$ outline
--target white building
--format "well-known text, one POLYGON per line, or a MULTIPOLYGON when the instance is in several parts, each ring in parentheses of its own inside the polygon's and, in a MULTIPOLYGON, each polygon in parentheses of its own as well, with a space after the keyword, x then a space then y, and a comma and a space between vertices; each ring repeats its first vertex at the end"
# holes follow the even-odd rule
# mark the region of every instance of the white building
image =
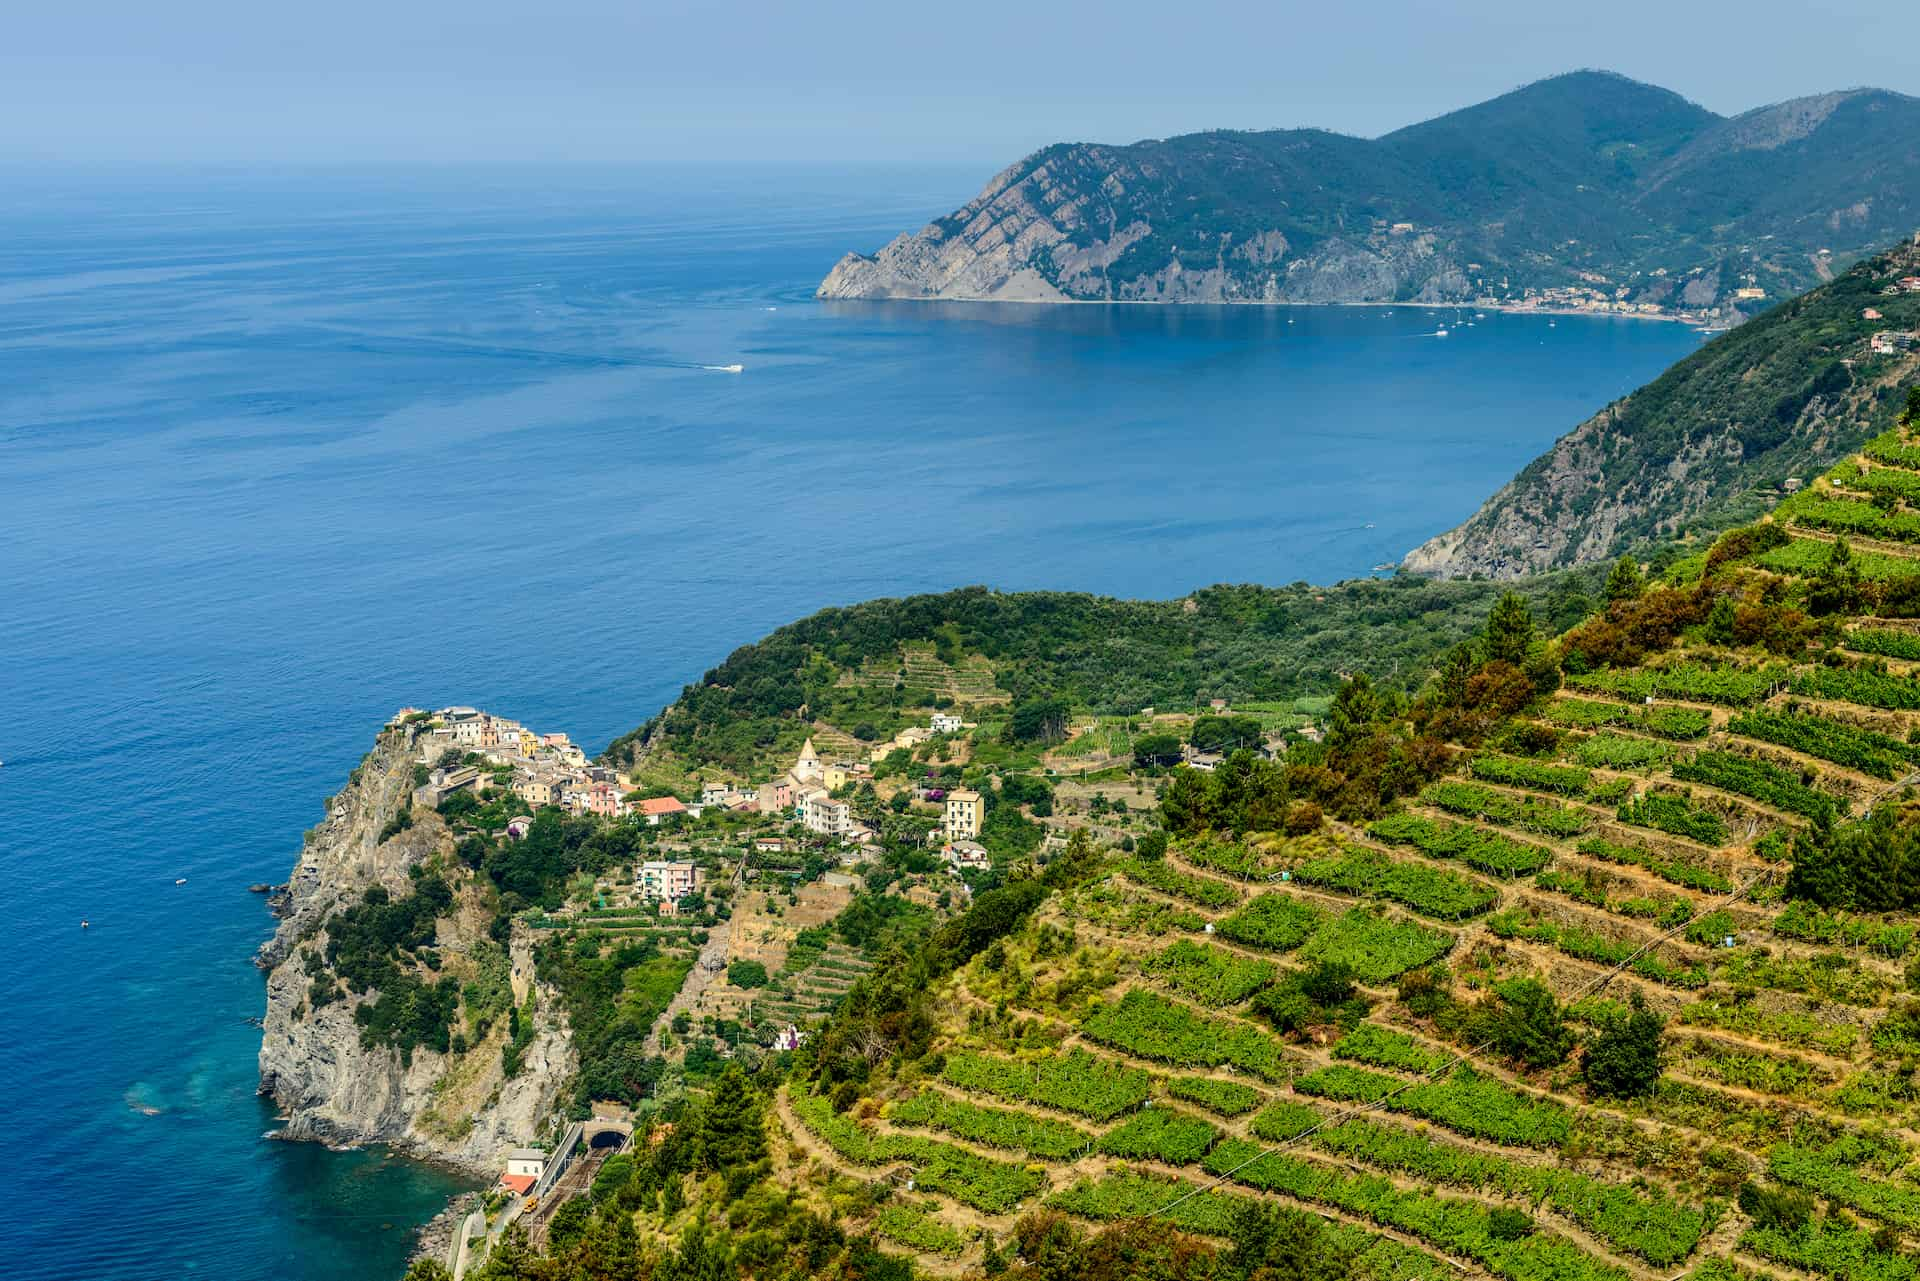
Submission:
POLYGON ((931 730, 937 734, 948 734, 960 732, 964 724, 960 716, 956 714, 941 712, 934 712, 931 718, 931 730))
POLYGON ((975 841, 962 840, 954 842, 945 847, 943 854, 945 859, 954 870, 985 870, 991 867, 991 861, 986 849, 975 841))
POLYGON ((853 826, 850 805, 846 800, 834 798, 822 788, 810 788, 803 793, 801 799, 801 814, 803 825, 809 830, 818 834, 833 837, 841 837, 849 833, 853 826))
POLYGON ((518 1195, 525 1195, 538 1181, 545 1171, 548 1154, 538 1148, 525 1147, 512 1149, 508 1154, 506 1167, 500 1182, 518 1195))

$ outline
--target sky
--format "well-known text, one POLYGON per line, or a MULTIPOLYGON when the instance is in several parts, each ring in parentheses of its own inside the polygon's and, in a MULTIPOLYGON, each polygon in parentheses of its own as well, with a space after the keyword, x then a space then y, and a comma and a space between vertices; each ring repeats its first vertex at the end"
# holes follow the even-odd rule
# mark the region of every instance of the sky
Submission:
POLYGON ((606 164, 1002 165, 1053 140, 1125 142, 1209 128, 1313 125, 1372 136, 1562 71, 1598 66, 1665 86, 1724 114, 1811 92, 1867 84, 1920 94, 1920 6, 1877 0, 1829 0, 1817 6, 1765 0, 1613 0, 1601 5, 1540 0, 1333 3, 974 0, 962 4, 642 0, 337 0, 284 5, 267 0, 0 0, 0 161, 80 166, 606 164))

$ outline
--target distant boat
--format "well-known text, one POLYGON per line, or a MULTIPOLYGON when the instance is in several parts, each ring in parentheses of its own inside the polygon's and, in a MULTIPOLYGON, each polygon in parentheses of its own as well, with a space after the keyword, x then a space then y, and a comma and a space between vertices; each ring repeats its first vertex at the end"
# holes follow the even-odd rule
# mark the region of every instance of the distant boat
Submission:
POLYGON ((174 885, 183 885, 187 882, 187 878, 183 877, 175 879, 174 885))
POLYGON ((1449 336, 1449 332, 1444 326, 1437 329, 1433 336, 1440 338, 1445 338, 1449 336))
POLYGON ((710 371, 736 373, 744 372, 744 364, 735 363, 726 365, 709 365, 701 367, 710 371))
POLYGON ((1374 529, 1377 525, 1373 522, 1367 522, 1364 526, 1365 529, 1374 529))

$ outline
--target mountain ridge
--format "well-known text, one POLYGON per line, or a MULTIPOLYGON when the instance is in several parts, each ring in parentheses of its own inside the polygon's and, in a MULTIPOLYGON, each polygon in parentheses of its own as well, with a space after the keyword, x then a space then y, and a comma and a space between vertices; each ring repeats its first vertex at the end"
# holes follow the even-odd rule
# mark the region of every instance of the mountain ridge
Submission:
POLYGON ((1881 89, 1838 90, 1722 117, 1672 92, 1605 71, 1559 75, 1369 140, 1322 129, 1218 130, 1124 144, 1053 143, 999 171, 971 202, 870 254, 846 254, 818 287, 821 298, 911 298, 1000 301, 1536 303, 1558 290, 1560 303, 1727 321, 1758 308, 1748 289, 1772 298, 1801 291, 1920 221, 1920 101, 1881 89))

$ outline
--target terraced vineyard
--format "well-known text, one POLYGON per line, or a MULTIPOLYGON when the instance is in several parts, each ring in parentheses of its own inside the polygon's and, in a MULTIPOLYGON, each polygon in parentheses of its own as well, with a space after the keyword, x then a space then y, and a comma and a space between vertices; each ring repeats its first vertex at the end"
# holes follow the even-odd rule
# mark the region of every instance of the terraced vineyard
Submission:
POLYGON ((1455 745, 1454 770, 1365 824, 1325 824, 1309 835, 1177 841, 1163 858, 1112 853, 1102 876, 1050 898, 1027 925, 960 969, 941 993, 935 1078, 891 1083, 848 1114, 796 1084, 783 1103, 802 1148, 849 1173, 911 1173, 918 1202, 890 1212, 889 1235, 949 1260, 976 1259, 984 1236, 1004 1237, 1018 1214, 1044 1204, 1090 1222, 1144 1216, 1220 1238, 1247 1199, 1283 1200, 1331 1220, 1373 1277, 1491 1276, 1517 1281, 1734 1281, 1755 1276, 1920 1279, 1920 1003, 1920 930, 1900 915, 1824 907, 1786 895, 1795 844, 1899 799, 1920 774, 1920 520, 1920 434, 1898 429, 1782 507, 1770 523, 1734 533, 1554 643, 1565 680, 1486 737, 1455 745), (1602 1088, 1593 1046, 1639 1019, 1655 1015, 1664 1071, 1642 1091, 1602 1088), (1509 1038, 1511 1023, 1540 1002, 1565 1011, 1538 1046, 1509 1038))

